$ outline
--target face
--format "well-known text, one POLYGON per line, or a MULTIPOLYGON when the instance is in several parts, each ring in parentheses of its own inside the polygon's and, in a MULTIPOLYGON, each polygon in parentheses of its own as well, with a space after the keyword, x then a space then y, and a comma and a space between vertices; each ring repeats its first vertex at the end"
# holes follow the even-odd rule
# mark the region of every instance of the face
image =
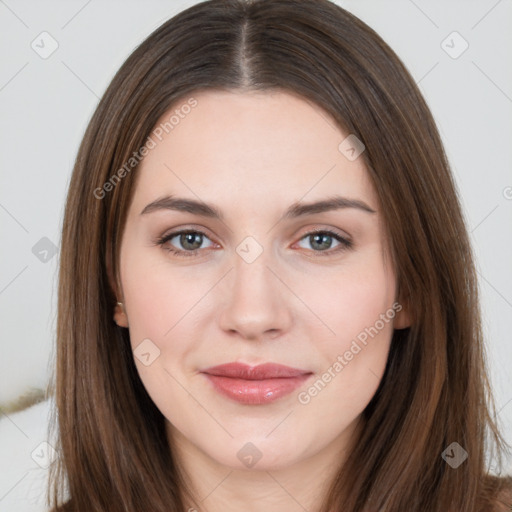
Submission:
POLYGON ((161 118, 164 124, 177 109, 180 113, 169 130, 155 128, 149 150, 137 172, 136 188, 121 242, 119 299, 125 306, 114 313, 117 324, 128 328, 138 373, 151 398, 167 420, 169 437, 221 464, 234 468, 250 468, 256 458, 258 470, 290 466, 347 443, 360 415, 376 391, 384 371, 393 329, 403 327, 406 319, 397 302, 395 277, 388 252, 378 201, 361 157, 355 158, 359 149, 323 110, 297 96, 282 92, 249 93, 208 91, 194 94, 194 107, 179 109, 186 99, 161 118))

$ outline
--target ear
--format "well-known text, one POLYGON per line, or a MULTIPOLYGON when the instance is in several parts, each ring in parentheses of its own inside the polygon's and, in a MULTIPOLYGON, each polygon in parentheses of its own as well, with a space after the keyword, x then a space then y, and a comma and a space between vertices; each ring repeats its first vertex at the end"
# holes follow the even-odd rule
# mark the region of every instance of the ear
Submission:
POLYGON ((412 325, 412 318, 410 304, 408 297, 396 301, 393 307, 396 312, 393 322, 393 327, 398 330, 407 328, 412 325))
POLYGON ((405 329, 411 326, 412 322, 410 317, 408 308, 404 307, 402 303, 399 304, 403 307, 400 311, 396 310, 397 312, 393 321, 393 327, 396 329, 405 329))
POLYGON ((129 326, 128 319, 127 315, 124 308, 124 304, 118 302, 115 307, 114 310, 114 314, 113 316, 114 320, 118 326, 126 328, 129 326))
MULTIPOLYGON (((109 245, 107 245, 106 258, 106 265, 108 280, 111 289, 116 300, 121 301, 123 300, 123 296, 122 289, 113 271, 112 262, 112 253, 109 245)), ((123 302, 118 302, 114 308, 113 318, 118 326, 128 328, 128 319, 123 302)))

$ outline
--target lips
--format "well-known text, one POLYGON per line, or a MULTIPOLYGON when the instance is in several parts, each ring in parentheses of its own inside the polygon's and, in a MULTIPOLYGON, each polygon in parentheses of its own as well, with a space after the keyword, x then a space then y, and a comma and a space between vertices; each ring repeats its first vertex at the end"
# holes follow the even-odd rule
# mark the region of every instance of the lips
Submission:
POLYGON ((313 374, 309 371, 272 363, 267 363, 253 367, 240 363, 234 362, 208 368, 201 372, 210 382, 215 390, 224 396, 243 404, 253 405, 266 404, 273 402, 282 397, 289 394, 305 382, 313 374))

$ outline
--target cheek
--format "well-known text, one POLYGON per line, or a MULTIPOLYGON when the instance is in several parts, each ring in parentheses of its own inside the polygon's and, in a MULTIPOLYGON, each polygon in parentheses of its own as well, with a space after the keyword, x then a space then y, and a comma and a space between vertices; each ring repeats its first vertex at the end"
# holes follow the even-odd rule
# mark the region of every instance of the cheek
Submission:
MULTIPOLYGON (((317 336, 316 349, 319 351, 323 365, 318 372, 321 381, 311 393, 319 392, 324 386, 329 388, 328 393, 323 393, 317 405, 324 401, 326 409, 330 401, 342 400, 345 412, 351 410, 355 415, 362 411, 376 391, 386 366, 393 329, 393 319, 395 315, 395 294, 394 273, 385 268, 382 258, 375 257, 361 262, 361 266, 354 265, 349 271, 343 272, 324 280, 309 293, 308 304, 335 334, 325 336, 325 328, 321 326, 317 329, 324 329, 324 336, 317 336)), ((338 415, 337 409, 333 409, 331 414, 338 415)))
POLYGON ((125 296, 131 341, 133 347, 144 338, 149 338, 158 343, 172 326, 175 321, 173 312, 177 310, 179 305, 177 300, 172 305, 167 286, 161 281, 156 283, 155 275, 144 275, 144 273, 133 273, 124 280, 123 288, 125 296))
POLYGON ((372 328, 377 323, 378 330, 389 334, 392 329, 392 318, 388 318, 382 326, 382 315, 391 316, 386 313, 393 306, 395 298, 395 285, 393 272, 385 267, 383 259, 374 254, 343 270, 320 278, 320 282, 316 281, 316 285, 308 289, 308 303, 331 330, 333 335, 324 338, 328 344, 334 343, 337 348, 341 348, 367 329, 372 328))
POLYGON ((140 377, 146 389, 159 408, 168 412, 171 418, 173 402, 187 399, 179 382, 184 382, 194 373, 194 354, 201 350, 201 342, 204 337, 199 333, 200 325, 213 321, 212 316, 216 310, 212 302, 213 294, 209 293, 215 281, 210 270, 203 268, 172 265, 156 251, 128 250, 120 268, 129 326, 130 341, 134 354, 134 360, 140 377))
POLYGON ((172 413, 174 404, 183 399, 183 390, 177 382, 181 382, 180 368, 187 359, 187 355, 195 348, 193 329, 188 328, 197 308, 197 304, 207 289, 207 283, 198 278, 194 279, 181 269, 172 271, 171 267, 162 260, 158 261, 142 251, 132 251, 127 254, 121 266, 121 276, 128 317, 130 340, 138 373, 144 386, 154 402, 160 410, 172 413))
POLYGON ((173 329, 201 299, 208 290, 208 281, 202 277, 196 268, 195 274, 191 268, 174 268, 153 248, 136 251, 128 251, 121 265, 121 277, 129 322, 130 336, 132 340, 132 345, 136 345, 142 338, 149 338, 160 344, 165 344, 172 334, 173 329))

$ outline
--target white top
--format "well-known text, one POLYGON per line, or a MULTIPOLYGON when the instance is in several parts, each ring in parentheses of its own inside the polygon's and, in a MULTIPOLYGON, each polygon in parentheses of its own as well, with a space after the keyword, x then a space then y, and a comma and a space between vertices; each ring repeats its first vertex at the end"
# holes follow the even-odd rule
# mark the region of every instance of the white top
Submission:
POLYGON ((47 512, 46 501, 48 467, 55 454, 54 450, 48 442, 48 424, 51 402, 48 400, 21 411, 10 414, 0 414, 0 512, 47 512))

